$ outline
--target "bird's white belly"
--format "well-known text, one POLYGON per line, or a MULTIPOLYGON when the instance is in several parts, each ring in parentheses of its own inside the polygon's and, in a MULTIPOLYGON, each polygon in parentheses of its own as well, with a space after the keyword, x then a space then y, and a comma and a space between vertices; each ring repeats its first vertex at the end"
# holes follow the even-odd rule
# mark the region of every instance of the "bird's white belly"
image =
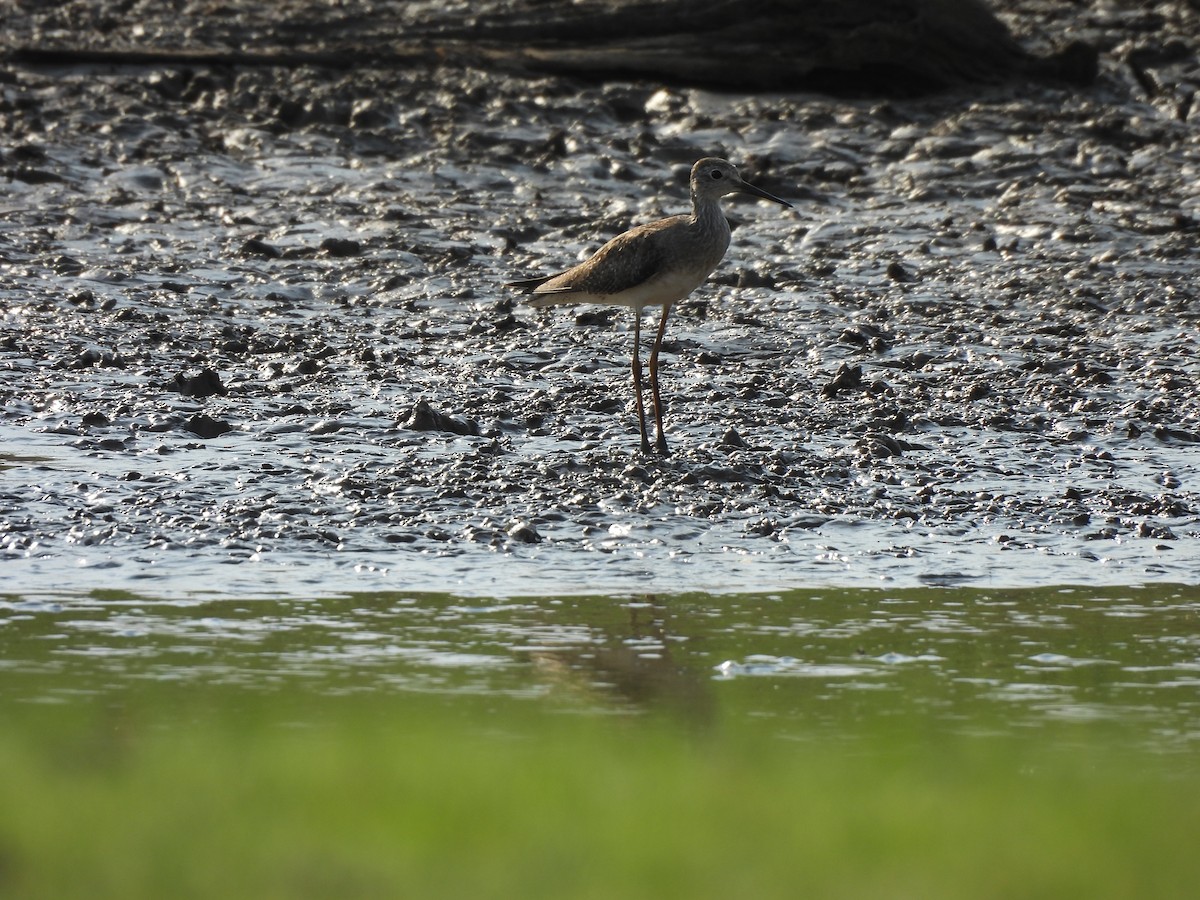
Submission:
POLYGON ((643 307, 677 302, 685 297, 706 280, 710 273, 682 272, 669 272, 615 294, 602 295, 598 294, 577 293, 570 295, 570 302, 628 306, 639 309, 643 307))

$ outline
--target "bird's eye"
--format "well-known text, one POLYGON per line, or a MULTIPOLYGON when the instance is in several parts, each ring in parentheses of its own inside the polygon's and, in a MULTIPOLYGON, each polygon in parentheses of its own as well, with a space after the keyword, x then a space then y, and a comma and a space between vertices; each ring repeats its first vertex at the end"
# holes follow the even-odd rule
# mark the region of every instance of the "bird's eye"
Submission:
POLYGON ((723 173, 719 170, 712 170, 711 175, 712 179, 717 180, 721 179, 723 177, 723 173))

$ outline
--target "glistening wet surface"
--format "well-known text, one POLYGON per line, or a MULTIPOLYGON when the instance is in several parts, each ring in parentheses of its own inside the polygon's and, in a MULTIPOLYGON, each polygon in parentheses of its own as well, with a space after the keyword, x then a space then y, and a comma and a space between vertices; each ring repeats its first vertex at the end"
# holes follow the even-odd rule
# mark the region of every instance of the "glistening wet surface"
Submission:
MULTIPOLYGON (((588 85, 469 69, 15 66, 5 74, 0 109, 10 138, 0 222, 0 564, 14 591, 128 589, 160 596, 421 589, 483 595, 758 589, 822 585, 1196 583, 1200 523, 1200 363, 1195 352, 1200 153, 1197 120, 1167 88, 1149 93, 1120 60, 1145 35, 1195 35, 1195 13, 1128 17, 1028 3, 1017 23, 1045 21, 1108 48, 1099 81, 1088 89, 1021 83, 883 101, 802 94, 742 96, 633 84, 588 85), (732 203, 733 245, 717 276, 674 313, 663 354, 671 460, 637 455, 628 367, 630 318, 591 309, 536 314, 516 303, 504 281, 568 266, 626 227, 687 209, 686 171, 698 157, 720 154, 797 209, 732 203)), ((1189 83, 1191 57, 1162 57, 1153 72, 1163 85, 1189 83)), ((196 35, 157 15, 145 25, 166 47, 196 35)), ((64 24, 50 11, 22 20, 28 42, 64 24)), ((86 17, 86 2, 59 11, 86 17)))
POLYGON ((123 594, 9 599, 0 602, 0 647, 8 699, 41 703, 115 700, 160 684, 228 684, 259 693, 301 688, 331 695, 365 693, 378 698, 393 692, 501 695, 600 713, 666 712, 703 728, 723 717, 731 722, 766 718, 781 735, 803 739, 892 721, 933 734, 1031 730, 1075 722, 1112 726, 1141 746, 1166 751, 1195 750, 1200 737, 1200 590, 1162 585, 1144 588, 1001 591, 929 589, 642 597, 620 602, 608 597, 547 597, 496 602, 447 595, 384 593, 285 600, 165 602, 123 594))
POLYGON ((1100 458, 1047 461, 1052 471, 1031 478, 1027 470, 952 471, 963 479, 930 492, 936 473, 926 462, 864 463, 851 447, 793 452, 692 452, 684 459, 660 464, 601 446, 528 458, 526 471, 493 439, 474 437, 411 438, 397 432, 352 442, 342 434, 326 455, 317 449, 325 442, 304 426, 201 443, 184 436, 135 434, 112 450, 89 436, 0 428, 20 454, 7 456, 0 482, 10 515, 3 536, 5 574, 11 589, 134 589, 172 598, 223 593, 249 597, 295 592, 405 589, 501 596, 532 592, 709 590, 722 592, 807 585, 916 584, 1042 585, 1048 581, 1100 584, 1191 580, 1198 566, 1190 547, 1195 519, 1177 491, 1156 492, 1151 467, 1194 478, 1192 453, 1161 446, 1141 459, 1126 451, 1100 458), (1140 515, 1091 517, 1118 504, 1131 504, 1140 515), (832 476, 837 483, 817 488, 810 473, 816 466, 832 476))

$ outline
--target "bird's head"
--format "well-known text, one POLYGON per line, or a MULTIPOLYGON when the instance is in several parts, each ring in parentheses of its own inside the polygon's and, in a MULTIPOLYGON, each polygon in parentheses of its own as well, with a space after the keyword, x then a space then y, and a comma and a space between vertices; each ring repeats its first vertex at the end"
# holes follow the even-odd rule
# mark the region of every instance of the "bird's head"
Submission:
POLYGON ((745 193, 775 202, 785 207, 791 208, 791 204, 774 195, 743 180, 735 166, 726 160, 717 158, 704 158, 695 163, 691 171, 690 184, 693 197, 699 200, 706 199, 716 199, 732 193, 745 193))

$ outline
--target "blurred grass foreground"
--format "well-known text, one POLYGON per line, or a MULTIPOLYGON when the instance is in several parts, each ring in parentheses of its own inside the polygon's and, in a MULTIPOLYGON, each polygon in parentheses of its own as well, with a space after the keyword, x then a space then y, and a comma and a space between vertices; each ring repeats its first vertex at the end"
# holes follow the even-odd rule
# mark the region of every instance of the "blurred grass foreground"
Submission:
MULTIPOLYGON (((404 672, 452 666, 446 657, 414 663, 403 653, 299 676, 282 662, 304 653, 316 664, 335 649, 328 630, 280 615, 281 602, 178 607, 163 620, 209 623, 224 675, 199 663, 206 652, 193 636, 105 634, 97 626, 136 603, 148 622, 162 613, 138 598, 91 598, 81 605, 8 603, 0 636, 0 715, 0 896, 17 898, 702 897, 940 898, 1191 897, 1200 881, 1200 771, 1190 735, 1197 682, 1177 679, 1161 719, 1080 714, 1017 721, 1004 706, 968 702, 917 663, 891 683, 848 674, 849 659, 871 660, 876 647, 861 629, 843 655, 848 624, 885 601, 883 594, 833 592, 818 597, 680 598, 673 614, 736 610, 770 629, 843 611, 795 646, 827 668, 803 676, 729 676, 730 668, 711 664, 734 651, 745 673, 763 656, 720 639, 738 629, 734 620, 679 641, 667 668, 700 678, 670 702, 613 687, 634 676, 583 664, 637 643, 628 635, 611 641, 599 625, 638 611, 664 627, 663 609, 599 597, 560 605, 559 618, 596 625, 579 657, 543 653, 552 632, 529 623, 505 638, 466 639, 484 618, 511 623, 553 605, 543 601, 469 607, 453 598, 417 598, 427 644, 450 651, 430 623, 467 609, 454 623, 461 654, 477 653, 505 673, 484 684, 477 676, 399 683, 404 672), (237 610, 249 621, 289 623, 252 649, 230 650, 237 610)), ((325 622, 412 608, 390 596, 304 605, 325 622)), ((1128 667, 1080 666, 1093 711, 1123 683, 1128 667)), ((937 619, 936 604, 982 604, 982 598, 926 590, 892 598, 937 619)), ((881 645, 952 664, 957 640, 933 655, 912 626, 881 645)), ((1139 631, 1136 617, 1117 617, 1114 629, 1091 637, 1117 649, 1139 631)), ((960 677, 1011 683, 998 658, 982 658, 960 677)), ((1142 598, 1146 606, 1160 601, 1194 623, 1191 595, 1167 592, 1142 598)), ((1079 675, 1020 675, 1029 686, 1079 675)), ((663 645, 640 656, 662 663, 663 645)), ((1037 643, 1034 629, 1023 631, 1017 643, 1037 643)), ((1019 595, 990 599, 1021 606, 1019 595)))

